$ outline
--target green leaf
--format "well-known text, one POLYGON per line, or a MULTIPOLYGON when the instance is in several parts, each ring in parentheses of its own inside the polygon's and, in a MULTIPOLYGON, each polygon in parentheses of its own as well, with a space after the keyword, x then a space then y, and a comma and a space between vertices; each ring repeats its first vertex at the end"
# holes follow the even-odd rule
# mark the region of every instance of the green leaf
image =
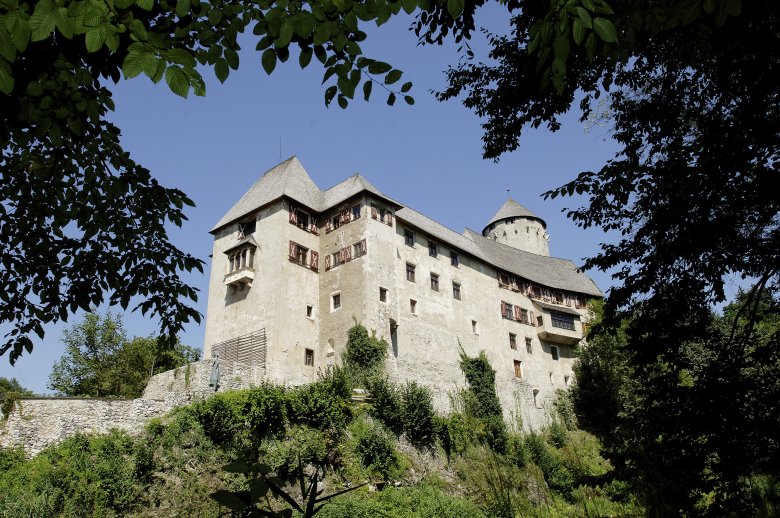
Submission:
POLYGON ((145 26, 141 21, 137 19, 130 20, 129 26, 131 33, 136 36, 140 40, 145 42, 148 38, 148 33, 145 26))
POLYGON ((42 0, 35 6, 35 10, 33 14, 30 18, 30 27, 32 32, 31 39, 33 42, 45 40, 51 35, 55 27, 55 21, 52 14, 53 8, 53 3, 49 0, 42 0))
POLYGON ((15 62, 17 50, 15 44, 11 41, 11 37, 1 25, 0 28, 0 56, 8 62, 11 63, 15 62))
POLYGON ((591 29, 592 27, 592 19, 588 11, 582 7, 577 6, 576 9, 579 19, 582 25, 586 28, 591 29))
POLYGON ((134 52, 130 51, 124 59, 122 66, 122 70, 126 79, 131 79, 141 74, 143 70, 142 66, 145 56, 139 52, 134 52))
POLYGON ((595 56, 596 40, 594 33, 590 33, 587 38, 585 44, 585 49, 587 58, 592 61, 595 56))
POLYGON ((215 73, 218 80, 223 84, 227 78, 229 74, 229 67, 227 61, 223 58, 219 58, 214 66, 215 73))
POLYGON ((332 100, 335 96, 338 90, 339 89, 335 86, 331 86, 326 89, 325 94, 325 104, 327 108, 332 101, 332 100))
POLYGON ((171 61, 178 64, 189 67, 196 67, 196 61, 192 54, 183 48, 172 48, 167 53, 167 58, 171 61))
POLYGON ((572 34, 575 42, 577 46, 581 45, 585 38, 586 30, 579 19, 575 19, 573 23, 572 30, 572 34))
POLYGON ((343 109, 346 109, 348 106, 348 102, 347 98, 343 95, 339 95, 338 98, 338 102, 339 106, 343 109))
POLYGON ((407 82, 402 85, 401 90, 402 93, 406 93, 406 92, 410 91, 413 85, 412 82, 407 82))
POLYGON ((229 491, 223 490, 218 490, 210 495, 212 499, 219 503, 221 505, 229 508, 234 511, 243 511, 249 506, 237 496, 229 491))
POLYGON ((364 83, 363 88, 364 100, 368 102, 372 91, 373 81, 369 80, 364 83))
POLYGON ((141 62, 141 66, 143 73, 151 79, 157 74, 158 64, 162 62, 162 60, 158 59, 155 55, 150 52, 145 52, 147 53, 142 54, 143 58, 141 62))
POLYGON ((704 11, 708 14, 712 14, 714 12, 716 5, 716 1, 714 0, 704 0, 702 7, 704 11))
POLYGON ((417 0, 401 0, 401 3, 402 7, 407 14, 411 14, 416 10, 417 6, 417 0))
POLYGON ((221 22, 223 18, 223 12, 217 8, 213 8, 208 15, 208 23, 213 26, 217 26, 221 22))
POLYGON ((89 29, 86 33, 85 38, 86 47, 88 52, 95 52, 99 50, 103 45, 105 41, 106 35, 105 30, 103 26, 100 26, 89 29))
POLYGON ((308 48, 301 50, 299 57, 299 64, 302 69, 304 69, 308 66, 311 61, 313 54, 312 50, 308 48))
POLYGON ((283 48, 289 46, 291 40, 293 35, 293 26, 289 21, 285 20, 281 27, 279 32, 279 36, 274 42, 274 46, 277 48, 283 48))
POLYGON ((182 18, 190 13, 191 7, 191 0, 178 0, 176 4, 175 12, 178 17, 182 18))
POLYGON ((391 70, 385 77, 385 81, 384 79, 385 84, 391 84, 395 83, 400 79, 402 75, 402 71, 395 69, 396 70, 391 70))
POLYGON ((392 69, 391 65, 383 62, 378 61, 374 61, 369 64, 368 69, 369 73, 374 74, 383 74, 390 71, 392 69))
POLYGON ((569 41, 568 34, 560 35, 556 37, 553 43, 554 54, 556 59, 560 60, 565 63, 569 55, 570 51, 570 46, 569 41))
POLYGON ((140 8, 144 10, 149 11, 151 10, 154 4, 154 0, 136 0, 135 4, 140 8))
POLYGON ((237 70, 239 67, 239 55, 235 50, 231 49, 225 49, 224 53, 224 57, 227 62, 229 66, 232 70, 237 70))
POLYGON ((60 7, 52 11, 51 15, 55 23, 56 27, 65 38, 70 39, 72 38, 75 30, 75 20, 68 16, 68 10, 64 7, 60 7))
POLYGON ((594 30, 601 40, 608 43, 616 43, 617 41, 616 31, 614 26, 608 19, 597 17, 593 21, 594 30))
POLYGON ((388 97, 387 102, 387 103, 389 106, 393 106, 396 100, 396 96, 395 94, 391 92, 388 97))
POLYGON ((9 13, 6 18, 6 27, 16 48, 21 52, 25 51, 31 37, 31 30, 28 19, 23 14, 21 10, 17 10, 17 11, 9 13))
POLYGON ((175 65, 167 68, 165 72, 165 80, 172 92, 184 98, 187 98, 190 86, 190 82, 187 73, 180 67, 175 65))
POLYGON ((407 94, 404 98, 405 102, 409 105, 414 105, 415 101, 413 97, 408 95, 407 94))
POLYGON ((276 65, 277 59, 276 54, 274 50, 269 48, 263 52, 261 60, 263 68, 269 76, 272 73, 276 65))
POLYGON ((462 13, 464 9, 465 5, 465 0, 447 0, 447 9, 449 13, 453 19, 457 19, 462 13))
POLYGON ((10 72, 10 67, 4 60, 0 60, 0 92, 4 94, 9 95, 13 91, 14 83, 14 79, 10 72))

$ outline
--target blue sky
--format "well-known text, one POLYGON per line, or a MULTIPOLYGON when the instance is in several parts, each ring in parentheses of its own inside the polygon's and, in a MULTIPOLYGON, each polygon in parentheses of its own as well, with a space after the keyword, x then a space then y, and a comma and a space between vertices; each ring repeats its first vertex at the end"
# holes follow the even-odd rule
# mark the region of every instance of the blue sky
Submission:
MULTIPOLYGON (((401 17, 377 29, 371 29, 363 50, 370 57, 381 59, 404 71, 403 81, 414 81, 415 106, 400 101, 390 108, 375 87, 372 101, 354 100, 347 110, 324 106, 324 87, 320 86, 322 71, 315 60, 302 72, 294 55, 267 77, 251 39, 244 40, 240 68, 222 85, 206 70, 207 96, 184 100, 171 93, 163 83, 155 85, 142 76, 113 87, 117 109, 112 118, 122 130, 124 146, 137 161, 149 168, 161 183, 183 189, 198 205, 187 210, 189 221, 181 228, 171 228, 171 237, 179 247, 208 262, 213 240, 208 231, 262 173, 279 162, 281 141, 281 159, 296 155, 320 188, 326 188, 359 171, 382 192, 459 232, 467 227, 480 231, 511 191, 511 196, 547 221, 552 255, 577 261, 596 253, 599 243, 609 238, 597 230, 581 231, 560 211, 579 205, 576 199, 544 201, 539 195, 574 178, 580 171, 598 168, 615 153, 616 145, 601 128, 587 133, 576 111, 564 117, 563 128, 554 134, 542 129, 527 131, 517 151, 504 155, 498 163, 482 160, 480 119, 457 102, 437 103, 429 91, 444 88, 444 69, 459 60, 455 45, 418 47, 413 33, 407 30, 411 18, 401 17)), ((27 388, 44 393, 51 366, 65 350, 59 339, 64 328, 81 318, 76 316, 67 324, 48 326, 45 339, 36 341, 34 351, 10 367, 6 357, 0 358, 0 376, 17 377, 27 388)), ((157 328, 156 322, 127 312, 124 323, 129 336, 153 334, 157 328)), ((209 272, 185 277, 201 291, 197 307, 205 316, 209 272)), ((478 21, 500 32, 504 20, 498 7, 487 8, 478 21)), ((182 341, 191 346, 202 347, 204 327, 189 324, 182 341)), ((604 292, 612 285, 608 275, 600 272, 589 273, 604 292)), ((485 48, 478 40, 472 45, 478 56, 485 48)))

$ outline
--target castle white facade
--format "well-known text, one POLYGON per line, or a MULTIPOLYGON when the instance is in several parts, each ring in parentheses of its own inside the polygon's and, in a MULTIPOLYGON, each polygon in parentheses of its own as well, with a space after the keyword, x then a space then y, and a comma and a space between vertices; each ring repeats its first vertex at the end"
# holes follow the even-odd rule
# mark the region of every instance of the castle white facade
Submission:
POLYGON ((582 341, 587 299, 603 296, 598 287, 571 262, 549 256, 546 223, 510 198, 480 233, 469 230, 460 235, 381 193, 358 174, 325 191, 318 188, 294 156, 265 173, 210 231, 214 235, 204 355, 264 366, 267 380, 294 385, 316 380, 318 370, 340 363, 348 331, 357 319, 391 344, 386 368, 393 381, 414 380, 431 388, 439 411, 451 408, 449 394, 466 385, 459 364, 459 345, 471 356, 484 350, 496 372, 497 390, 508 420, 520 417, 527 427, 542 427, 556 389, 566 389, 572 382, 573 347, 582 341))

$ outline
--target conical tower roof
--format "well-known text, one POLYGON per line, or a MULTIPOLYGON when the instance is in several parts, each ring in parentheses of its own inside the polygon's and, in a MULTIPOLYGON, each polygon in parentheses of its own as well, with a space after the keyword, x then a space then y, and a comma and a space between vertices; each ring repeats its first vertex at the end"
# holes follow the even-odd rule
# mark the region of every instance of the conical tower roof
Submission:
POLYGON ((528 209, 509 197, 506 202, 501 206, 497 212, 485 227, 485 229, 494 223, 507 219, 516 218, 522 218, 535 219, 541 222, 546 229, 546 222, 541 218, 528 209))

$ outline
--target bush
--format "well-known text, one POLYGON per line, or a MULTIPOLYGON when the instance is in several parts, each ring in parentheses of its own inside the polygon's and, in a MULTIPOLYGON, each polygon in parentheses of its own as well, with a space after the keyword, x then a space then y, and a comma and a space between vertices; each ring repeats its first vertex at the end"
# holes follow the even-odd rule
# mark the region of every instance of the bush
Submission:
POLYGON ((304 465, 322 465, 326 463, 331 448, 328 439, 322 431, 305 426, 297 426, 290 429, 287 436, 282 440, 273 440, 267 448, 267 453, 264 457, 264 461, 284 480, 293 481, 300 463, 304 465))
POLYGON ((565 495, 570 495, 575 483, 574 477, 569 469, 563 465, 552 449, 548 446, 540 435, 533 433, 526 435, 525 442, 525 446, 529 456, 542 472, 547 483, 551 488, 565 495))
POLYGON ((393 472, 399 468, 399 460, 391 437, 379 430, 374 430, 374 433, 370 433, 363 435, 357 439, 356 452, 360 457, 364 467, 381 476, 383 480, 388 480, 393 472))
POLYGON ((435 441, 436 433, 434 419, 435 414, 433 409, 432 394, 429 389, 413 381, 407 383, 401 390, 402 403, 402 417, 404 433, 408 441, 417 449, 433 448, 435 441))
POLYGON ((529 454, 523 440, 522 436, 518 434, 512 434, 508 436, 506 458, 514 465, 519 468, 525 467, 529 459, 529 454))
POLYGON ((329 430, 333 432, 342 431, 350 420, 352 415, 351 404, 351 389, 342 370, 334 370, 334 372, 321 377, 317 382, 292 389, 287 395, 287 414, 291 423, 304 425, 323 430, 329 430))
POLYGON ((484 424, 485 440, 496 452, 503 453, 506 449, 507 433, 502 411, 495 387, 495 370, 491 367, 483 350, 477 357, 468 357, 461 348, 460 357, 460 365, 468 385, 468 392, 464 398, 466 413, 481 420, 484 424))
POLYGON ((403 404, 401 392, 396 385, 390 383, 386 377, 382 376, 375 376, 369 382, 368 387, 372 400, 370 411, 371 415, 380 421, 392 432, 398 437, 403 431, 403 413, 402 406, 403 404))
POLYGON ((557 448, 562 448, 566 444, 568 436, 567 430, 565 426, 559 421, 555 419, 549 427, 547 431, 547 435, 548 441, 551 445, 557 448))
POLYGON ((388 343, 383 339, 377 338, 375 330, 370 337, 367 330, 362 324, 356 324, 348 330, 348 339, 344 355, 344 363, 355 383, 365 385, 370 377, 379 373, 383 370, 388 351, 388 343))

